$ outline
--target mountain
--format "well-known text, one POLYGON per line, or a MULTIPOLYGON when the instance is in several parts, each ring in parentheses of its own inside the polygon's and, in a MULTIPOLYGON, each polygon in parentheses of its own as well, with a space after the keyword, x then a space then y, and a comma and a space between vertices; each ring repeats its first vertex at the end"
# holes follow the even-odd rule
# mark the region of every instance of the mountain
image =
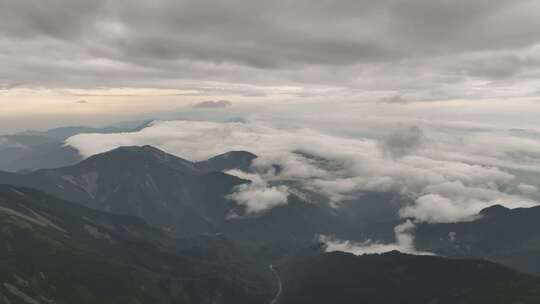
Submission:
POLYGON ((76 149, 70 146, 66 146, 63 142, 51 142, 37 145, 30 147, 13 147, 0 150, 0 166, 3 170, 15 172, 18 171, 30 171, 41 168, 53 168, 76 164, 78 162, 82 160, 82 157, 76 149))
POLYGON ((451 259, 429 256, 415 256, 392 252, 386 254, 357 256, 338 252, 321 254, 322 248, 317 246, 300 250, 282 261, 277 267, 269 267, 244 247, 221 235, 204 235, 196 237, 174 239, 171 234, 151 227, 138 218, 96 211, 74 203, 58 199, 36 190, 0 184, 0 281, 0 299, 5 303, 83 303, 187 303, 233 303, 237 304, 278 303, 286 304, 349 303, 450 303, 537 303, 540 299, 540 278, 518 273, 488 261, 451 259))
POLYGON ((190 235, 194 232, 203 233, 216 233, 220 224, 225 221, 228 213, 237 206, 225 197, 234 187, 247 181, 219 172, 208 172, 199 170, 195 164, 149 146, 141 147, 123 147, 101 154, 95 155, 75 165, 56 169, 42 169, 24 175, 0 174, 0 182, 36 188, 61 198, 80 203, 90 208, 120 214, 138 216, 154 226, 171 231, 178 235, 190 235))
POLYGON ((33 135, 29 134, 19 133, 20 134, 6 135, 0 135, 0 149, 21 147, 34 146, 49 143, 57 141, 53 138, 38 134, 33 135))
POLYGON ((457 257, 473 257, 487 259, 501 263, 525 272, 540 274, 540 225, 540 207, 510 209, 500 206, 493 206, 481 211, 477 220, 470 222, 439 224, 431 224, 427 223, 417 225, 415 233, 416 246, 419 250, 423 250, 446 256, 457 257))
POLYGON ((390 304, 395 303, 403 304, 434 303, 443 304, 468 303, 481 304, 536 303, 540 303, 540 278, 522 274, 490 262, 475 260, 458 260, 432 256, 417 256, 391 252, 385 254, 356 256, 348 253, 334 252, 291 261, 278 267, 277 271, 282 283, 282 291, 277 303, 286 304, 308 303, 313 304, 324 303, 347 304, 351 303, 390 304))
POLYGON ((258 157, 256 155, 246 151, 231 151, 226 153, 213 157, 205 161, 198 162, 194 165, 200 170, 208 172, 215 171, 223 171, 235 169, 240 170, 247 172, 251 172, 251 162, 258 157))
POLYGON ((221 172, 229 169, 251 170, 249 165, 256 156, 248 152, 234 151, 219 155, 203 162, 190 162, 150 146, 137 147, 123 147, 91 157, 75 165, 61 168, 39 170, 25 174, 0 173, 0 183, 36 188, 61 198, 79 203, 94 209, 120 214, 138 216, 153 226, 173 232, 177 237, 207 233, 224 233, 238 240, 262 242, 265 247, 267 242, 284 241, 297 241, 301 244, 312 242, 317 235, 327 234, 346 239, 362 241, 370 237, 364 233, 367 224, 398 217, 399 194, 367 192, 355 199, 344 202, 340 208, 333 208, 326 199, 304 190, 298 185, 287 183, 291 190, 287 204, 256 215, 245 215, 243 207, 226 198, 236 186, 249 182, 221 172))
POLYGON ((0 185, 0 293, 0 300, 4 303, 89 303, 268 303, 276 285, 267 268, 259 266, 233 243, 222 237, 213 236, 174 240, 169 234, 149 226, 139 219, 132 217, 108 214, 55 198, 35 190, 4 185, 0 185))
POLYGON ((0 136, 0 169, 12 172, 44 166, 49 166, 54 167, 58 165, 72 164, 81 160, 81 157, 75 149, 64 147, 64 144, 53 138, 39 135, 22 135, 14 135, 0 136), (59 150, 62 153, 54 153, 59 150), (53 157, 50 159, 46 156, 53 157))
POLYGON ((332 207, 326 200, 307 199, 303 199, 300 195, 290 194, 286 205, 276 207, 261 214, 230 219, 225 227, 226 233, 250 240, 287 240, 312 241, 317 235, 332 235, 339 238, 360 241, 370 238, 367 228, 383 219, 391 219, 398 216, 398 206, 395 201, 399 195, 391 193, 366 192, 356 199, 343 202, 339 208, 332 207))
POLYGON ((26 131, 11 135, 0 136, 0 170, 15 172, 20 171, 31 171, 46 168, 56 168, 75 164, 83 159, 78 150, 72 147, 65 145, 65 140, 74 135, 88 133, 97 133, 106 134, 110 133, 131 132, 137 131, 147 126, 150 122, 145 122, 132 127, 115 127, 95 128, 79 126, 57 128, 44 131, 26 131))

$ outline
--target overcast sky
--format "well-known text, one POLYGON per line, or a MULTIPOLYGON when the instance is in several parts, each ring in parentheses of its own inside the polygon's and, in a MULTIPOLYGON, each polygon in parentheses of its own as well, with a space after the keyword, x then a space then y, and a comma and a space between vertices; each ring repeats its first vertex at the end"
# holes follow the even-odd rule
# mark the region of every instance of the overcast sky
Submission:
POLYGON ((184 1, 176 0, 134 1, 120 0, 0 0, 0 121, 0 128, 14 129, 14 122, 40 127, 71 120, 87 123, 110 122, 119 112, 124 119, 152 111, 171 110, 197 102, 228 100, 234 102, 260 102, 316 99, 331 102, 342 100, 364 102, 374 101, 394 103, 448 100, 508 100, 509 107, 515 99, 535 100, 540 91, 540 1, 534 0, 332 0, 275 0, 271 1, 211 0, 184 1))

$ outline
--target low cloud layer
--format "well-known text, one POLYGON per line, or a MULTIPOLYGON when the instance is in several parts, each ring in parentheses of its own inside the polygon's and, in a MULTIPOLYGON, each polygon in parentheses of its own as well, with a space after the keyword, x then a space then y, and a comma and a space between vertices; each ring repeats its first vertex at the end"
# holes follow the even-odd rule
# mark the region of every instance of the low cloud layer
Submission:
POLYGON ((540 143, 531 139, 522 139, 511 136, 501 136, 491 144, 502 147, 487 151, 467 142, 477 140, 484 145, 485 138, 473 132, 466 139, 459 133, 446 132, 444 136, 429 129, 430 136, 420 132, 415 126, 404 128, 399 124, 390 134, 399 133, 403 130, 421 138, 424 144, 420 145, 413 142, 415 148, 401 147, 409 142, 389 140, 383 135, 380 140, 363 137, 348 137, 328 134, 314 129, 286 129, 274 127, 260 121, 249 121, 245 123, 226 123, 195 121, 164 121, 155 123, 139 132, 116 134, 84 134, 71 137, 67 142, 86 156, 110 150, 119 146, 150 144, 188 160, 203 160, 215 155, 233 150, 245 150, 259 155, 252 165, 260 174, 251 186, 244 186, 230 197, 238 203, 245 206, 249 212, 258 212, 286 203, 286 188, 269 187, 270 183, 289 181, 300 182, 304 189, 322 194, 337 207, 343 202, 367 191, 397 192, 411 197, 414 203, 402 205, 401 216, 420 222, 451 222, 472 220, 483 208, 498 204, 511 208, 536 206, 536 195, 532 187, 527 187, 514 172, 521 167, 535 172, 540 166, 528 164, 540 163, 540 156, 534 148, 540 143), (394 149, 394 157, 388 157, 385 149, 394 149), (280 172, 275 172, 274 165, 281 167, 280 172))

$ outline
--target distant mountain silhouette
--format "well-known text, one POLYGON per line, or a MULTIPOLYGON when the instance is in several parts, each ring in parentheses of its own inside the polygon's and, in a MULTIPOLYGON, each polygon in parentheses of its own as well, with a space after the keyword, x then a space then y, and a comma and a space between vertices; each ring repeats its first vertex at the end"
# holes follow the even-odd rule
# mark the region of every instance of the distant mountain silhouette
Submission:
POLYGON ((540 274, 540 207, 510 209, 498 205, 484 209, 480 213, 481 218, 471 222, 440 224, 421 224, 417 226, 415 234, 417 248, 446 256, 459 257, 472 257, 489 259, 507 265, 525 272, 540 274))
POLYGON ((283 291, 278 303, 287 304, 307 303, 314 304, 324 303, 345 304, 361 303, 380 304, 398 303, 403 304, 434 303, 447 304, 461 303, 465 304, 494 303, 538 303, 540 299, 540 279, 519 273, 493 263, 479 260, 456 260, 430 256, 421 256, 407 255, 396 252, 374 255, 355 256, 347 253, 336 252, 293 260, 277 268, 283 284, 283 291))
POLYGON ((46 168, 56 168, 75 164, 83 159, 78 150, 70 146, 66 146, 65 140, 73 135, 89 133, 98 133, 103 134, 138 131, 148 126, 149 122, 140 123, 134 127, 126 128, 115 127, 95 128, 80 126, 61 127, 44 131, 26 131, 11 135, 0 135, 0 170, 15 172, 20 171, 31 171, 46 168))

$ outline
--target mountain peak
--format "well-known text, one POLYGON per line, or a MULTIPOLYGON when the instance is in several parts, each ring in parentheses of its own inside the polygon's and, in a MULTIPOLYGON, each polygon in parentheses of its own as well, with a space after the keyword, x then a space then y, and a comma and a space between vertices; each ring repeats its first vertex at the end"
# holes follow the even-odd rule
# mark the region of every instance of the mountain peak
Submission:
POLYGON ((142 146, 121 146, 119 147, 104 153, 107 153, 115 151, 119 151, 136 152, 142 153, 149 152, 161 153, 165 154, 167 153, 157 148, 150 145, 144 145, 142 146))
POLYGON ((489 216, 494 216, 506 213, 512 209, 510 209, 501 205, 494 205, 483 209, 480 211, 480 215, 489 216))
POLYGON ((184 171, 187 170, 191 172, 198 171, 192 162, 186 160, 165 152, 155 147, 148 145, 142 146, 124 146, 99 154, 94 155, 74 166, 75 167, 92 167, 92 168, 105 166, 111 168, 128 168, 145 167, 157 165, 164 166, 184 171))
MULTIPOLYGON (((141 155, 157 157, 162 159, 165 158, 171 158, 182 159, 175 156, 150 145, 144 145, 142 146, 122 146, 106 152, 97 155, 107 156, 114 155, 137 154, 141 155)), ((188 160, 183 160, 186 161, 188 160)))
POLYGON ((257 158, 257 155, 247 151, 237 150, 239 151, 230 151, 213 157, 208 160, 217 159, 233 159, 231 158, 240 159, 249 159, 253 160, 253 159, 257 158))

